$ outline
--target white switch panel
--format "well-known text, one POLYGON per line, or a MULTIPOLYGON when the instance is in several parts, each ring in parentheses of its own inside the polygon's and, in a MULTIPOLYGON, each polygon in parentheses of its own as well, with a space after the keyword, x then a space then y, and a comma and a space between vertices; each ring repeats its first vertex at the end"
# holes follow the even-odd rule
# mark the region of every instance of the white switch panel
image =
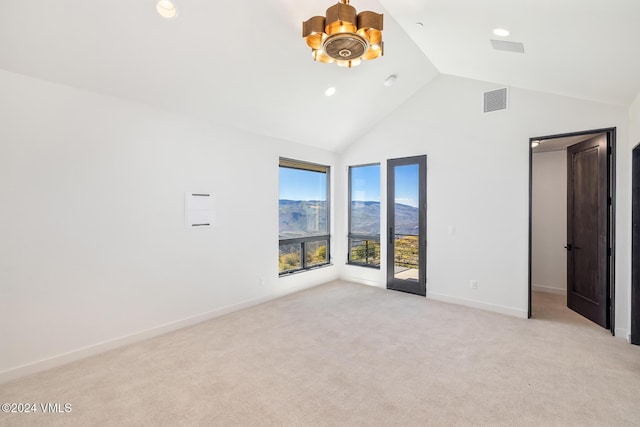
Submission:
POLYGON ((185 195, 185 227, 190 228, 208 228, 213 226, 215 219, 215 201, 213 195, 209 192, 187 192, 185 195))

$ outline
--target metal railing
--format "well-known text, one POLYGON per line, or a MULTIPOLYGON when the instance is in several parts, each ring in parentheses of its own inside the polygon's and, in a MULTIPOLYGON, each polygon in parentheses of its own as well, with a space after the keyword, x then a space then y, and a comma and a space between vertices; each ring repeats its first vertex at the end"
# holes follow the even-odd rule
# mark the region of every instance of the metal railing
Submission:
POLYGON ((379 236, 369 236, 349 235, 349 245, 348 262, 349 264, 379 268, 381 256, 380 251, 380 240, 379 236))
POLYGON ((394 265, 396 266, 408 268, 419 268, 419 240, 417 235, 399 234, 394 234, 394 265))
POLYGON ((309 269, 330 263, 330 235, 315 236, 281 239, 279 241, 279 275, 284 275, 309 269))

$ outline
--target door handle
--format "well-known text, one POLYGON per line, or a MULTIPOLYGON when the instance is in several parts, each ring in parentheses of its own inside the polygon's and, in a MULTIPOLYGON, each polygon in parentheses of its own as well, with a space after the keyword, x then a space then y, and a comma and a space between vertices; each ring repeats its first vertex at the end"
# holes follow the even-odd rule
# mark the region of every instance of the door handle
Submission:
POLYGON ((571 251, 573 248, 572 244, 568 243, 564 248, 568 250, 569 251, 571 251))

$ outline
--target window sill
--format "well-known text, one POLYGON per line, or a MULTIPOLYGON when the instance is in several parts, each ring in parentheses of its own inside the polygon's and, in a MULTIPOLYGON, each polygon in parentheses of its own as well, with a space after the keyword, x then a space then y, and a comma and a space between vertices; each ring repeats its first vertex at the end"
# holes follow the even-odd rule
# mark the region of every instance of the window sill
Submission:
POLYGON ((326 263, 328 264, 324 264, 304 269, 296 270, 287 272, 279 273, 280 278, 289 276, 301 273, 312 271, 328 267, 331 267, 335 264, 331 263, 326 263))
POLYGON ((347 262, 345 265, 360 267, 368 268, 373 269, 380 270, 380 265, 371 265, 355 263, 347 262))

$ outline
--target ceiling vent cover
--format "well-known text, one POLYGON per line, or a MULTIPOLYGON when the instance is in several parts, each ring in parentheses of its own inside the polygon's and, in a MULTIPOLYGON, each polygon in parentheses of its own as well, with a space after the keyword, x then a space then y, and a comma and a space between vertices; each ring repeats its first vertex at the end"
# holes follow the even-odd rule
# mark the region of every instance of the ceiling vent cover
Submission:
POLYGON ((497 89, 498 90, 489 91, 484 93, 483 112, 486 113, 501 110, 507 109, 507 88, 497 89))
POLYGON ((490 42, 493 48, 493 49, 503 51, 524 54, 525 52, 523 43, 519 42, 513 42, 509 41, 497 40, 490 39, 490 42))

